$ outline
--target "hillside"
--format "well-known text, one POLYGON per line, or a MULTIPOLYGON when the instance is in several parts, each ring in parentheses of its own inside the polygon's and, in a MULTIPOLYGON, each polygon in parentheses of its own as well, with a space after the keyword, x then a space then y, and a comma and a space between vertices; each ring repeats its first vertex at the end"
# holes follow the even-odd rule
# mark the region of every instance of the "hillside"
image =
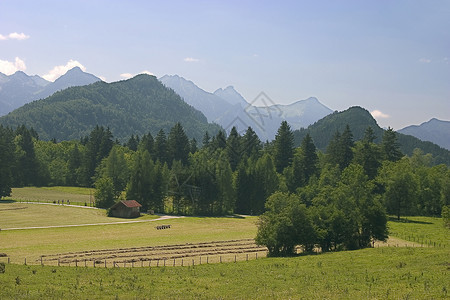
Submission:
MULTIPOLYGON (((374 131, 376 138, 375 143, 380 143, 384 130, 378 126, 376 121, 367 110, 360 107, 353 107, 341 112, 336 112, 323 118, 307 128, 294 131, 295 146, 299 146, 303 138, 309 133, 313 139, 317 148, 324 151, 332 138, 336 131, 343 132, 347 124, 349 125, 354 137, 355 141, 362 139, 365 129, 370 126, 374 131)), ((422 149, 424 153, 431 153, 435 159, 434 164, 444 163, 450 166, 450 151, 444 149, 433 143, 424 141, 412 136, 398 133, 398 140, 402 152, 407 155, 412 155, 414 149, 418 148, 422 149)))
POLYGON ((450 121, 446 121, 440 120, 434 118, 429 121, 423 123, 420 125, 414 125, 406 127, 398 131, 398 132, 416 137, 424 141, 428 141, 436 144, 450 151, 450 121))
POLYGON ((38 133, 41 139, 46 140, 54 138, 58 140, 71 140, 86 136, 97 125, 109 127, 114 137, 122 141, 126 140, 132 135, 142 135, 149 132, 155 135, 162 128, 168 133, 170 129, 176 122, 180 122, 190 138, 194 137, 200 142, 206 130, 213 134, 220 130, 218 125, 208 124, 205 116, 184 102, 177 94, 163 86, 154 76, 144 75, 139 75, 131 79, 112 83, 98 82, 90 85, 70 88, 56 93, 45 99, 32 102, 0 118, 0 124, 13 127, 24 124, 28 127, 33 127, 38 133))
POLYGON ((39 75, 30 76, 21 71, 19 71, 9 76, 0 73, 0 116, 4 115, 25 104, 36 100, 45 98, 51 95, 55 92, 70 87, 87 85, 99 81, 99 78, 91 74, 83 72, 78 66, 70 70, 53 82, 50 82, 38 76, 39 75))

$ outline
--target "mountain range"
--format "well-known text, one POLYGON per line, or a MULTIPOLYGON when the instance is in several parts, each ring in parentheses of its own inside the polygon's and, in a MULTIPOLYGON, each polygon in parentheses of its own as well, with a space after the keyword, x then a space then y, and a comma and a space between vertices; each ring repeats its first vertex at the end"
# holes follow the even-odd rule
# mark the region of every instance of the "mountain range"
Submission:
MULTIPOLYGON (((96 125, 110 126, 115 136, 122 140, 134 134, 154 133, 161 128, 167 131, 177 121, 165 112, 171 109, 168 103, 180 112, 177 116, 185 122, 189 136, 201 140, 204 130, 209 130, 212 135, 221 127, 228 132, 235 125, 241 134, 251 125, 262 141, 273 139, 282 120, 286 120, 296 132, 297 142, 307 131, 315 132, 317 147, 323 150, 336 130, 351 122, 355 138, 358 140, 367 126, 374 127, 381 140, 382 131, 369 113, 351 114, 350 119, 341 117, 349 112, 334 112, 313 97, 286 105, 275 104, 262 92, 251 104, 231 86, 210 93, 200 88, 192 82, 176 75, 166 75, 155 82, 155 78, 144 80, 140 75, 129 81, 124 81, 107 84, 95 76, 75 67, 54 82, 50 82, 36 75, 30 76, 20 71, 8 76, 0 73, 0 115, 11 112, 14 108, 21 107, 7 116, 0 119, 0 123, 15 127, 23 123, 36 129, 43 139, 56 138, 62 140, 77 138, 86 134, 96 125), (177 97, 185 101, 161 102, 165 97, 172 98, 177 97), (23 105, 37 99, 43 99, 24 106, 23 105), (149 106, 142 111, 141 106, 149 106), (257 106, 256 102, 266 104, 257 106), (137 107, 129 106, 133 102, 137 107), (134 85, 138 90, 129 87, 134 85), (79 87, 65 90, 68 87, 79 87), (136 85, 135 80, 142 83, 136 85), (185 114, 193 118, 185 118, 185 114), (208 124, 208 120, 216 125, 208 124), (142 116, 143 111, 148 114, 142 116), (118 126, 115 121, 123 125, 118 126)), ((411 140, 408 135, 436 144, 445 149, 450 149, 450 122, 433 119, 418 126, 414 125, 400 130, 399 140, 416 146, 417 140, 411 140)), ((438 153, 428 142, 421 147, 438 153)), ((413 151, 409 147, 405 153, 413 151)))
POLYGON ((398 131, 400 133, 413 136, 420 139, 424 141, 429 141, 434 143, 450 151, 450 121, 444 121, 433 118, 430 121, 422 123, 421 125, 412 125, 404 128, 398 131))
POLYGON ((216 134, 221 128, 217 125, 208 123, 206 118, 202 113, 186 103, 172 90, 167 88, 153 76, 142 74, 131 79, 112 83, 107 83, 99 81, 89 85, 72 87, 55 93, 47 98, 29 103, 0 118, 0 124, 14 128, 22 124, 28 127, 33 127, 43 140, 49 140, 54 138, 58 140, 69 140, 78 139, 88 135, 96 125, 109 127, 114 137, 123 142, 127 140, 132 134, 141 136, 149 132, 155 136, 161 128, 167 134, 177 122, 181 123, 189 137, 201 141, 205 132, 216 134))
POLYGON ((0 72, 0 116, 5 115, 17 108, 21 107, 25 104, 39 99, 43 99, 53 94, 57 91, 65 89, 74 86, 81 86, 100 81, 99 78, 91 74, 83 72, 79 67, 75 67, 63 75, 53 82, 48 81, 38 75, 30 76, 21 71, 20 71, 8 76, 0 72))
POLYGON ((261 140, 273 140, 282 121, 286 119, 293 129, 298 129, 306 127, 334 111, 321 103, 314 97, 298 101, 289 105, 282 105, 276 104, 266 95, 262 93, 256 97, 250 104, 231 86, 224 89, 217 89, 214 93, 210 93, 200 88, 192 82, 176 75, 166 75, 159 79, 163 84, 172 89, 183 98, 186 102, 204 113, 209 122, 213 122, 219 124, 228 132, 234 126, 241 132, 245 131, 249 126, 253 128, 261 140), (253 103, 266 103, 266 106, 258 106, 253 103))

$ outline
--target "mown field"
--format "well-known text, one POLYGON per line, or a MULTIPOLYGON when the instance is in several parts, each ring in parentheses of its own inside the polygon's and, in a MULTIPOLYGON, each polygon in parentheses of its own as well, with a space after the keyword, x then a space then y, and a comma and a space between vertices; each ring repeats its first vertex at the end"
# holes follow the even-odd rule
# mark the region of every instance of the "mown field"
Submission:
MULTIPOLYGON (((375 248, 354 251, 309 255, 287 258, 263 258, 264 250, 256 261, 252 256, 247 262, 245 255, 257 251, 252 240, 256 233, 256 217, 213 218, 191 217, 173 219, 155 220, 159 216, 145 216, 138 219, 139 223, 44 228, 0 231, 0 252, 8 255, 12 263, 6 266, 5 273, 0 273, 0 299, 149 299, 153 298, 170 299, 218 298, 259 299, 275 298, 279 299, 298 298, 313 299, 450 299, 450 247, 449 230, 444 228, 440 218, 412 217, 405 218, 398 222, 391 219, 389 226, 392 237, 389 244, 377 244, 375 248), (101 264, 84 268, 83 259, 93 263, 98 259, 101 264), (154 227, 170 223, 171 229, 158 230, 154 227), (127 262, 126 266, 120 263, 113 267, 111 261, 127 262), (219 263, 217 255, 225 255, 223 263, 219 263), (107 269, 102 263, 108 258, 107 269), (42 256, 44 266, 39 265, 42 256), (205 261, 209 254, 209 265, 205 261), (237 263, 232 259, 238 255, 237 263), (62 266, 56 266, 59 259, 62 266), (185 264, 181 268, 182 257, 185 264)), ((52 205, 19 203, 0 201, 0 229, 23 227, 78 225, 124 221, 120 219, 106 217, 103 210, 52 205)))
POLYGON ((72 187, 57 186, 53 187, 33 187, 13 188, 12 190, 11 197, 5 199, 13 199, 17 201, 44 202, 58 202, 62 203, 63 199, 66 204, 68 199, 71 204, 75 205, 88 206, 93 206, 94 200, 94 189, 77 187, 72 187))

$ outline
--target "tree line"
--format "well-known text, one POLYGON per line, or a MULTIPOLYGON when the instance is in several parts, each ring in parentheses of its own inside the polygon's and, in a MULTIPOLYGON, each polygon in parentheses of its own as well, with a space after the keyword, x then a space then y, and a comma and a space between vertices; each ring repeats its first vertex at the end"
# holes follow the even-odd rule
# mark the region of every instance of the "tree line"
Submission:
POLYGON ((273 254, 290 253, 296 244, 310 250, 315 244, 326 250, 365 247, 374 239, 383 239, 386 235, 386 213, 394 215, 398 218, 402 215, 426 215, 439 216, 444 207, 450 205, 450 171, 446 165, 432 166, 432 156, 416 149, 412 156, 405 156, 400 150, 396 133, 390 128, 384 132, 381 143, 375 144, 376 137, 371 127, 367 128, 362 139, 356 142, 348 125, 343 132, 336 132, 324 152, 317 150, 311 137, 307 134, 295 149, 293 132, 287 122, 282 122, 273 141, 262 143, 251 127, 241 134, 234 127, 227 136, 223 130, 211 137, 207 132, 200 143, 187 137, 182 125, 178 123, 167 133, 162 130, 154 137, 149 133, 139 137, 132 135, 125 144, 118 143, 108 128, 97 126, 83 139, 71 141, 41 141, 33 129, 20 126, 16 129, 0 126, 0 197, 11 195, 11 187, 61 185, 95 187, 96 206, 107 208, 120 199, 133 199, 142 204, 144 210, 177 214, 204 215, 246 214, 261 215, 257 241, 268 246, 273 254), (284 238, 287 242, 281 245, 277 243, 284 238))

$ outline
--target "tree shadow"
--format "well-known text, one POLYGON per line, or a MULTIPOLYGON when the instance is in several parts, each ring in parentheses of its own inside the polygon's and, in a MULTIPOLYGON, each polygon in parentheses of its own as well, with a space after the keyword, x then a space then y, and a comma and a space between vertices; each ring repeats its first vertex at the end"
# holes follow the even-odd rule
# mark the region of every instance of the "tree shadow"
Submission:
POLYGON ((401 223, 407 223, 424 224, 434 224, 431 222, 422 221, 410 220, 406 218, 400 218, 400 220, 397 219, 397 217, 392 217, 391 215, 388 220, 392 222, 401 223))
POLYGON ((15 200, 5 199, 4 200, 0 200, 0 204, 5 203, 15 203, 16 201, 15 200))

